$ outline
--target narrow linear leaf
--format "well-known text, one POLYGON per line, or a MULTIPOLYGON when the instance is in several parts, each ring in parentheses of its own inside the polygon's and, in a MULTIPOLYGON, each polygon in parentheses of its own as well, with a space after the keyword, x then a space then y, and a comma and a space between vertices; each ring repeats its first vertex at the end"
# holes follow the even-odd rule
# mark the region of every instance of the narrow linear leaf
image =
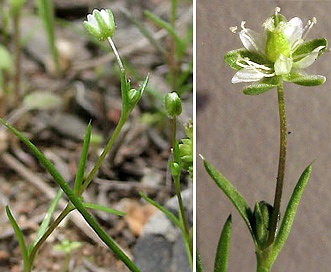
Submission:
POLYGON ((29 247, 29 252, 31 252, 32 248, 38 243, 39 239, 43 236, 47 229, 50 223, 56 208, 60 200, 63 195, 63 191, 60 189, 59 189, 55 197, 52 201, 44 218, 36 236, 35 240, 29 247))
POLYGON ((149 203, 151 204, 157 208, 162 212, 178 227, 182 230, 183 227, 182 226, 180 221, 175 215, 159 204, 142 193, 139 193, 141 197, 149 203))
POLYGON ((246 201, 243 197, 231 183, 221 174, 209 163, 205 160, 204 159, 204 164, 205 168, 210 176, 215 182, 218 185, 231 201, 234 205, 244 220, 248 228, 251 233, 252 237, 254 237, 254 235, 250 220, 252 217, 252 212, 246 201))
POLYGON ((28 263, 29 261, 27 248, 24 239, 23 234, 16 221, 11 212, 9 207, 7 205, 6 207, 6 212, 11 224, 13 228, 21 250, 22 256, 23 254, 24 267, 29 266, 28 263))
POLYGON ((52 176, 54 179, 56 181, 66 194, 70 193, 71 189, 67 183, 61 175, 56 169, 50 160, 48 160, 42 152, 27 138, 21 133, 12 126, 10 125, 1 118, 0 119, 0 123, 1 123, 6 127, 25 144, 33 154, 37 157, 40 162, 52 176))
POLYGON ((125 213, 115 209, 110 208, 100 205, 92 203, 83 202, 83 206, 86 208, 100 211, 120 216, 124 216, 125 214, 125 213))
POLYGON ((229 251, 231 238, 232 228, 232 217, 230 214, 223 227, 218 244, 217 250, 215 258, 214 268, 214 272, 225 272, 227 271, 228 261, 229 251))
POLYGON ((295 187, 286 209, 280 228, 275 240, 274 245, 274 250, 278 254, 284 245, 288 237, 295 217, 300 200, 302 196, 304 190, 307 184, 312 170, 311 163, 303 172, 299 179, 298 183, 295 187))
POLYGON ((54 6, 53 1, 45 0, 37 0, 37 3, 39 11, 40 16, 43 22, 44 26, 47 36, 50 49, 55 67, 56 67, 56 72, 59 72, 60 70, 59 60, 58 53, 56 45, 54 21, 54 6))
POLYGON ((170 24, 159 17, 150 12, 151 11, 146 10, 144 13, 146 17, 162 28, 166 30, 176 43, 180 47, 182 42, 181 42, 180 38, 177 34, 175 30, 170 24))
POLYGON ((56 169, 54 166, 34 144, 27 138, 13 127, 8 124, 2 119, 0 117, 0 122, 5 126, 24 143, 37 158, 40 162, 47 170, 57 183, 62 189, 72 203, 82 215, 86 221, 97 234, 102 241, 116 254, 131 271, 137 272, 141 270, 131 260, 119 247, 115 242, 102 228, 90 213, 84 207, 80 197, 75 196, 73 191, 68 184, 56 169))
POLYGON ((123 8, 122 11, 122 12, 139 30, 149 41, 162 55, 166 55, 167 52, 163 45, 155 38, 154 37, 150 31, 141 23, 141 21, 136 19, 136 18, 137 17, 132 14, 127 9, 123 8))
POLYGON ((78 167, 74 184, 74 192, 77 196, 78 195, 83 192, 80 192, 81 189, 84 176, 86 160, 87 160, 89 146, 91 138, 91 123, 89 123, 85 134, 83 145, 81 156, 78 167))

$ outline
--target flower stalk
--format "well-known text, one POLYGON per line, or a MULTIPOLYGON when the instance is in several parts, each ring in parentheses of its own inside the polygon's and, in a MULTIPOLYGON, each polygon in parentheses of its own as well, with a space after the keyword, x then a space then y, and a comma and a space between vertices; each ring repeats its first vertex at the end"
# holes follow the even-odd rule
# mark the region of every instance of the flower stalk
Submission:
POLYGON ((109 36, 108 41, 112 49, 118 63, 121 73, 124 73, 125 71, 124 67, 118 52, 116 47, 112 39, 109 36))
POLYGON ((270 231, 267 245, 272 244, 274 240, 276 235, 277 227, 280 215, 280 210, 281 202, 283 187, 285 172, 286 163, 287 141, 287 127, 286 112, 285 99, 283 83, 282 81, 277 87, 278 99, 279 112, 280 132, 280 147, 279 156, 278 171, 276 187, 274 200, 273 211, 271 217, 270 227, 270 231))

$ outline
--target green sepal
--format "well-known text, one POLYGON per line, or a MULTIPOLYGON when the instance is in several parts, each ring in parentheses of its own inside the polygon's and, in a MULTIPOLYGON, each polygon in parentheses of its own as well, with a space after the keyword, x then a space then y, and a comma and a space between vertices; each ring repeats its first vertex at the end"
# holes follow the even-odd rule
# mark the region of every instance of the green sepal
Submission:
POLYGON ((93 36, 98 39, 100 39, 100 34, 101 36, 99 29, 91 25, 90 24, 89 22, 85 21, 84 20, 83 25, 88 32, 93 36))
POLYGON ((290 82, 298 85, 305 86, 318 86, 323 84, 326 80, 327 79, 323 76, 319 75, 307 75, 301 72, 291 72, 290 74, 286 75, 283 76, 284 81, 290 82))
POLYGON ((248 58, 250 61, 268 66, 270 66, 270 63, 263 57, 262 56, 255 52, 251 52, 247 50, 242 48, 242 49, 233 50, 226 53, 224 57, 224 60, 229 67, 237 71, 242 69, 244 68, 237 63, 239 59, 248 58))
POLYGON ((149 78, 149 73, 146 77, 144 81, 138 89, 139 90, 131 89, 130 79, 129 81, 126 77, 126 76, 125 72, 121 72, 121 83, 122 103, 122 112, 127 115, 130 113, 141 98, 148 84, 149 78))
POLYGON ((303 43, 293 52, 292 57, 295 62, 300 60, 309 54, 318 47, 321 46, 325 46, 324 48, 319 51, 318 57, 327 49, 328 43, 326 39, 324 38, 320 38, 322 39, 316 39, 308 41, 303 43))
POLYGON ((101 11, 95 10, 93 11, 93 15, 98 24, 100 32, 98 37, 97 37, 100 41, 104 41, 105 40, 109 37, 112 37, 114 33, 115 29, 115 25, 113 16, 112 12, 108 9, 106 11, 108 15, 109 18, 106 19, 109 20, 110 26, 110 28, 105 21, 105 18, 103 18, 100 12, 101 11))
POLYGON ((312 169, 311 163, 303 172, 300 177, 299 180, 294 189, 291 197, 289 201, 280 226, 279 231, 275 239, 273 249, 275 255, 276 257, 284 245, 289 235, 297 210, 299 204, 304 190, 308 182, 312 169))
POLYGON ((274 85, 263 83, 259 83, 251 85, 250 85, 246 87, 243 89, 243 93, 247 95, 259 95, 268 91, 277 86, 275 85, 274 85))
POLYGON ((246 224, 252 236, 253 237, 254 237, 254 233, 251 224, 251 220, 253 216, 252 212, 249 206, 246 201, 243 197, 231 183, 220 173, 209 163, 204 159, 204 165, 209 175, 228 197, 236 208, 239 213, 242 217, 246 224))
POLYGON ((232 229, 232 218, 231 214, 230 214, 225 223, 222 230, 218 243, 215 259, 214 268, 214 272, 226 272, 227 270, 230 245, 232 229))
POLYGON ((247 95, 258 95, 266 92, 276 87, 280 82, 281 77, 275 76, 274 77, 268 78, 264 78, 256 83, 255 83, 244 88, 243 89, 243 93, 247 95))

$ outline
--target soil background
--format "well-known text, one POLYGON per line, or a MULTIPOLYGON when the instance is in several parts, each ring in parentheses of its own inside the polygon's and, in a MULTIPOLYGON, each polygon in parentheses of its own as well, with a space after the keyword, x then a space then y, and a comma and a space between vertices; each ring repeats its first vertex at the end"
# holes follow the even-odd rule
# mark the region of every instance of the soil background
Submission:
MULTIPOLYGON (((279 136, 277 93, 275 89, 258 96, 245 96, 241 91, 243 84, 231 84, 231 79, 235 72, 224 64, 223 57, 227 51, 243 47, 238 35, 230 32, 229 27, 236 26, 240 29, 241 21, 246 21, 246 27, 258 31, 262 30, 261 25, 267 17, 272 15, 276 6, 281 7, 281 12, 288 20, 296 16, 300 17, 304 23, 313 17, 317 17, 317 24, 309 34, 307 39, 324 37, 331 41, 330 1, 291 1, 199 0, 197 6, 197 153, 201 154, 227 177, 246 199, 252 208, 256 201, 264 200, 273 203, 278 164, 279 136)), ((283 197, 281 210, 283 214, 289 198, 297 181, 305 167, 313 161, 313 169, 310 180, 304 193, 288 240, 275 263, 273 271, 330 271, 331 237, 330 227, 331 189, 331 104, 330 81, 327 80, 325 84, 319 87, 303 87, 292 84, 285 84, 285 94, 287 106, 288 130, 288 154, 283 197)), ((253 243, 245 224, 228 199, 207 175, 199 158, 197 164, 197 243, 206 272, 212 270, 217 242, 223 225, 228 215, 232 213, 233 228, 228 271, 255 271, 256 263, 253 243)), ((331 76, 330 62, 331 56, 329 50, 306 71, 311 74, 322 74, 330 80, 331 76)))

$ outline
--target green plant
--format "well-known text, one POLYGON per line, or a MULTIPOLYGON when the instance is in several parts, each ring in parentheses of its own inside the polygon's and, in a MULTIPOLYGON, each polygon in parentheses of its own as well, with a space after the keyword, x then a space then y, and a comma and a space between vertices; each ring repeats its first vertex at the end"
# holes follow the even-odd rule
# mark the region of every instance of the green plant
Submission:
POLYGON ((72 250, 73 251, 76 249, 80 248, 82 245, 80 242, 67 240, 66 239, 61 242, 62 243, 57 244, 54 246, 54 250, 65 253, 65 259, 63 265, 62 271, 68 271, 70 260, 72 250))
POLYGON ((121 83, 122 105, 121 116, 112 136, 106 145, 102 153, 97 160, 92 170, 85 176, 85 167, 87 159, 91 136, 91 124, 88 125, 85 136, 80 160, 77 171, 74 185, 72 189, 54 166, 34 144, 20 132, 1 118, 0 121, 6 127, 24 143, 46 169, 61 189, 53 201, 45 218, 41 225, 35 241, 26 246, 22 232, 19 227, 8 206, 6 207, 6 211, 18 239, 23 257, 24 271, 27 272, 32 270, 35 258, 39 250, 48 237, 57 227, 64 218, 72 211, 76 209, 80 212, 86 221, 100 238, 123 262, 131 271, 141 271, 117 245, 113 239, 106 233, 88 210, 89 209, 96 209, 102 211, 119 215, 124 215, 121 212, 105 207, 91 203, 85 202, 82 195, 90 183, 97 172, 106 156, 109 152, 124 125, 128 119, 131 112, 139 101, 148 83, 149 76, 148 75, 138 90, 131 88, 130 82, 127 78, 125 69, 111 37, 114 31, 109 31, 109 29, 114 29, 114 21, 110 10, 94 10, 92 15, 88 15, 88 21, 84 22, 86 29, 97 38, 107 39, 112 47, 121 71, 121 83), (67 205, 52 223, 50 221, 59 200, 64 192, 69 200, 67 205))
MULTIPOLYGON (((245 27, 245 21, 241 24, 242 30, 238 33, 245 48, 229 51, 225 56, 225 61, 228 66, 236 71, 231 83, 253 82, 242 90, 245 95, 258 95, 276 88, 278 97, 280 128, 280 147, 277 178, 274 202, 272 205, 263 201, 256 202, 253 211, 249 206, 245 199, 229 181, 208 162, 203 158, 205 168, 209 175, 227 196, 233 204, 243 219, 252 237, 255 248, 258 272, 265 272, 270 271, 276 259, 283 247, 289 235, 301 197, 309 179, 312 168, 311 164, 306 167, 299 179, 294 189, 282 219, 280 214, 280 210, 285 172, 287 145, 287 120, 286 116, 284 82, 288 82, 303 86, 317 86, 323 84, 326 80, 324 76, 316 75, 307 75, 303 70, 312 64, 327 48, 327 40, 323 38, 306 41, 307 34, 316 22, 314 17, 304 28, 300 18, 296 17, 289 21, 279 13, 280 9, 276 7, 274 15, 266 19, 263 25, 264 29, 261 34, 245 27)), ((218 249, 217 256, 227 257, 231 230, 227 220, 223 232, 227 233, 225 240, 221 237, 218 249)), ((225 259, 216 257, 215 271, 226 271, 227 265, 219 265, 218 261, 223 264, 225 259)), ((234 32, 238 29, 232 28, 234 32)))
POLYGON ((39 14, 43 23, 47 36, 50 50, 55 68, 56 73, 58 74, 60 73, 60 69, 59 58, 57 49, 56 44, 55 33, 54 20, 54 7, 53 0, 36 0, 36 1, 38 8, 39 14))
POLYGON ((25 2, 25 0, 10 0, 9 2, 8 0, 9 6, 10 19, 11 17, 12 19, 14 31, 14 38, 15 66, 14 87, 14 92, 16 97, 20 97, 21 93, 21 51, 20 36, 21 32, 20 29, 21 11, 23 6, 25 2))

